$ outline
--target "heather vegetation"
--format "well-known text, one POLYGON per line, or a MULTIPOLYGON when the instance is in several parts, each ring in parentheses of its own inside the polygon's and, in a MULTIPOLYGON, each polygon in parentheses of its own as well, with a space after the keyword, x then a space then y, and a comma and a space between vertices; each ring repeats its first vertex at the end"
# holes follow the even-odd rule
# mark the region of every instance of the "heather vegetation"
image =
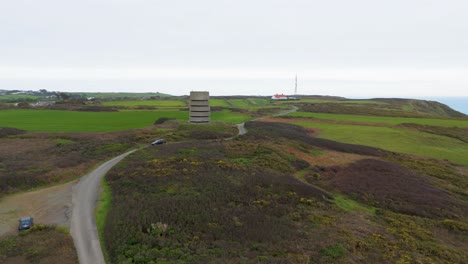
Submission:
POLYGON ((28 190, 33 188, 71 180, 75 179, 82 175, 93 166, 109 158, 117 155, 135 146, 134 136, 128 133, 100 134, 67 134, 23 133, 22 134, 0 138, 0 196, 20 191, 28 190))
POLYGON ((465 251, 467 230, 467 203, 462 198, 467 192, 461 185, 456 195, 447 192, 448 177, 456 177, 457 167, 449 163, 445 164, 448 176, 443 181, 432 174, 421 171, 423 167, 413 166, 402 161, 418 163, 420 160, 410 156, 402 156, 374 148, 315 138, 312 131, 296 125, 264 122, 247 122, 248 134, 229 141, 194 141, 153 147, 135 153, 116 167, 106 176, 112 195, 112 202, 103 232, 105 247, 112 263, 213 263, 217 262, 240 263, 441 263, 460 263, 468 261, 468 255, 465 251), (356 159, 344 164, 342 160, 323 160, 338 156, 356 159))
POLYGON ((218 122, 203 126, 198 126, 163 118, 158 124, 145 129, 141 129, 122 132, 102 133, 32 133, 10 128, 0 128, 0 196, 16 192, 57 183, 73 180, 83 175, 94 166, 110 158, 141 145, 146 145, 158 138, 166 138, 169 142, 199 139, 200 140, 213 140, 231 137, 237 134, 237 130, 234 126, 218 122))
POLYGON ((9 236, 0 238, 0 263, 23 264, 33 263, 42 264, 54 263, 73 264, 78 263, 78 259, 72 239, 68 232, 60 228, 52 226, 39 225, 34 226, 31 230, 24 231, 18 235, 9 236))
MULTIPOLYGON (((212 125, 191 125, 186 122, 188 118, 186 98, 165 98, 161 95, 149 94, 147 100, 134 99, 117 102, 60 103, 51 110, 0 110, 0 140, 0 196, 74 179, 104 160, 160 138, 166 139, 168 144, 144 148, 125 159, 110 171, 103 184, 105 192, 97 212, 98 228, 110 263, 443 263, 468 263, 468 224, 468 169, 467 122, 462 115, 440 104, 425 101, 392 99, 350 100, 336 97, 310 98, 299 101, 271 102, 266 98, 226 97, 212 98, 212 125), (266 118, 263 122, 245 121, 273 114, 288 108, 291 103, 301 107, 301 112, 286 118, 266 118), (245 122, 248 134, 236 137, 238 132, 234 124, 245 122)), ((0 263, 77 263, 69 235, 50 227, 39 226, 36 230, 0 240, 0 263), (60 259, 53 248, 65 258, 60 259)))

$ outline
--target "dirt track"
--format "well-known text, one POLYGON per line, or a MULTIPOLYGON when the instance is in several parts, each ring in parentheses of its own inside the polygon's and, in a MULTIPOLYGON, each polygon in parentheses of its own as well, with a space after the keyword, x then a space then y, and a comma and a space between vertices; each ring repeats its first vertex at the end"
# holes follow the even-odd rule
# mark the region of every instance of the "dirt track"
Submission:
POLYGON ((13 195, 4 198, 0 200, 0 236, 15 233, 18 225, 18 219, 25 216, 33 216, 35 223, 39 223, 51 225, 56 225, 70 227, 70 216, 72 200, 72 189, 76 182, 76 181, 59 185, 30 192, 26 192, 13 195))

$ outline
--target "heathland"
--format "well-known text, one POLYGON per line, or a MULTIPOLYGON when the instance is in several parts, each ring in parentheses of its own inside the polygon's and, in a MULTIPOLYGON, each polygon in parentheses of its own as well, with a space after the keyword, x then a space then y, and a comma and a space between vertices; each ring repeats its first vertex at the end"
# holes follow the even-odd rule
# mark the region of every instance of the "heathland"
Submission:
MULTIPOLYGON (((169 144, 145 148, 133 154, 113 168, 105 179, 103 196, 97 219, 103 247, 110 263, 212 263, 216 262, 249 263, 468 263, 467 245, 468 225, 468 123, 466 116, 436 102, 390 99, 352 100, 336 97, 304 97, 297 101, 271 102, 268 98, 222 97, 212 99, 212 125, 187 125, 188 116, 186 98, 159 97, 148 100, 97 100, 83 102, 71 101, 38 109, 25 106, 4 105, 0 113, 0 127, 10 127, 0 129, 0 196, 75 179, 100 162, 158 138, 166 138, 169 144), (259 117, 272 115, 296 105, 300 110, 287 116, 248 121, 259 117), (246 122, 247 135, 235 137, 237 130, 234 124, 246 122)), ((54 254, 46 250, 36 256, 16 250, 22 239, 33 239, 46 233, 30 232, 18 237, 1 238, 0 243, 0 261, 18 258, 39 262, 54 254)), ((70 238, 54 235, 58 240, 70 238)), ((46 232, 57 232, 48 227, 46 232)))

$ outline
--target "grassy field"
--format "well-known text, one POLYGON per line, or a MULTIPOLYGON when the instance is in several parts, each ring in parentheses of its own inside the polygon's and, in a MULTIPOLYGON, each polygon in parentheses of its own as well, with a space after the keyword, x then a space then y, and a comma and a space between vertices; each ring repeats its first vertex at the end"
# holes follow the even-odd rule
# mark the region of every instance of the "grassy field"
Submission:
MULTIPOLYGON (((188 120, 188 112, 184 111, 131 111, 109 112, 84 112, 70 111, 48 110, 6 110, 0 112, 0 126, 16 128, 36 132, 102 132, 119 131, 147 127, 153 124, 154 121, 162 117, 173 118, 180 120, 188 120)), ((250 116, 232 112, 228 110, 221 111, 212 113, 212 121, 219 121, 229 123, 241 123, 250 118, 250 116)))
POLYGON ((448 127, 468 127, 468 120, 460 120, 425 118, 414 118, 394 117, 372 116, 359 115, 337 114, 320 113, 302 112, 295 112, 288 115, 290 116, 297 117, 311 117, 321 119, 340 121, 355 122, 367 123, 376 124, 381 124, 396 125, 404 123, 411 123, 423 125, 441 126, 448 127))
POLYGON ((231 107, 231 108, 252 109, 268 105, 270 103, 268 100, 260 98, 250 98, 246 99, 210 99, 210 106, 226 107, 227 108, 231 107))
POLYGON ((319 137, 347 143, 376 147, 391 151, 441 159, 446 159, 464 165, 468 165, 468 144, 456 139, 443 136, 410 130, 386 127, 366 126, 353 125, 333 124, 298 121, 294 123, 305 127, 314 128, 320 131, 319 137))
POLYGON ((87 97, 93 97, 101 99, 118 98, 133 98, 137 99, 147 97, 157 96, 162 97, 168 97, 171 95, 159 93, 75 93, 78 94, 84 95, 87 97))
POLYGON ((131 107, 144 106, 165 107, 186 107, 187 105, 188 104, 184 101, 178 100, 136 100, 132 101, 115 101, 103 102, 102 104, 105 106, 120 106, 131 107))
POLYGON ((223 99, 210 99, 210 106, 219 107, 231 107, 231 103, 230 105, 227 100, 223 99))
MULTIPOLYGON (((303 98, 298 101, 294 101, 294 103, 330 103, 349 104, 356 104, 360 105, 364 104, 365 105, 369 104, 380 105, 387 105, 387 103, 379 101, 371 100, 355 100, 349 99, 339 100, 323 99, 307 98, 303 98)), ((282 103, 286 103, 289 101, 285 101, 282 103)))
POLYGON ((20 94, 13 94, 9 95, 0 95, 0 101, 6 101, 17 100, 34 99, 32 100, 42 98, 39 96, 32 95, 20 94))

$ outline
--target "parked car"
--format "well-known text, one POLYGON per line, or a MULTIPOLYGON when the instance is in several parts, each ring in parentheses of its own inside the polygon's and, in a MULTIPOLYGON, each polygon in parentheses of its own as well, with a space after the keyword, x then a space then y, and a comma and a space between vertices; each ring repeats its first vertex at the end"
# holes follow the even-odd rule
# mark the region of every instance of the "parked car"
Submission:
POLYGON ((166 140, 164 139, 158 139, 154 141, 150 144, 153 145, 158 145, 165 144, 166 142, 166 140))
POLYGON ((20 231, 30 229, 33 225, 33 218, 31 217, 24 217, 20 219, 19 218, 19 222, 18 231, 20 231))

